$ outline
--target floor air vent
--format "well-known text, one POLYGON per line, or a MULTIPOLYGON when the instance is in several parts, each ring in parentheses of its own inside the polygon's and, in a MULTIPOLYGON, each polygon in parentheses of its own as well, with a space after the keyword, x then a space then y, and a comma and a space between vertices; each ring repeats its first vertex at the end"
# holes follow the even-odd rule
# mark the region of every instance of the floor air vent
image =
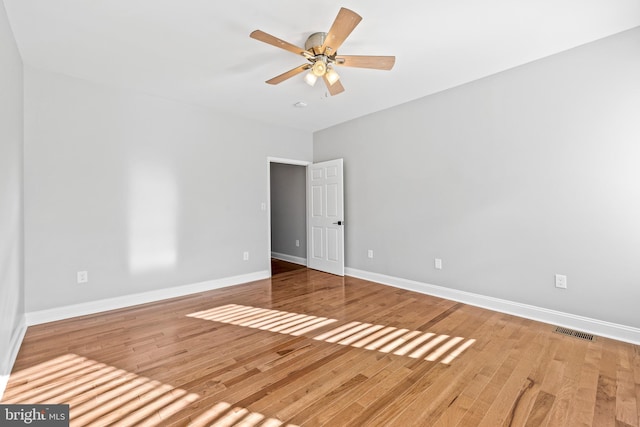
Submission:
POLYGON ((595 341, 595 337, 594 335, 583 332, 578 331, 558 326, 554 331, 556 333, 574 337, 580 339, 588 341, 595 341))

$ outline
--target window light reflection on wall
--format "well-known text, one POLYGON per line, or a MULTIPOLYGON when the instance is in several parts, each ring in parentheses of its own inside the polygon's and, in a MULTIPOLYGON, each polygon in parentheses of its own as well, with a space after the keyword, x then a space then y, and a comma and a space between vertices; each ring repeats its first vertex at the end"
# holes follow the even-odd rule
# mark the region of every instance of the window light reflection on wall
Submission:
POLYGON ((175 180, 168 169, 158 165, 141 163, 132 166, 129 185, 129 211, 128 215, 129 235, 129 263, 130 271, 134 273, 142 273, 157 270, 161 270, 173 267, 177 260, 177 192, 175 180))

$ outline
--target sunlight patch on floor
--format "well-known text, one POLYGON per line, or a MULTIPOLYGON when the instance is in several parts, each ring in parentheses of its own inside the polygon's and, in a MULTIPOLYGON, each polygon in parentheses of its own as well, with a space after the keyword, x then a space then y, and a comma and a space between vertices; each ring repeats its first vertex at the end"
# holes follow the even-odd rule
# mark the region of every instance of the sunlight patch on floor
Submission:
POLYGON ((320 328, 337 321, 336 319, 332 319, 288 312, 233 304, 223 306, 186 315, 191 317, 230 324, 296 336, 298 336, 320 328))
POLYGON ((147 426, 163 425, 165 419, 183 409, 198 399, 199 395, 120 369, 74 354, 67 354, 25 369, 11 375, 11 386, 7 389, 3 398, 3 403, 54 404, 65 403, 70 405, 70 425, 116 425, 129 426, 141 423, 147 426))
MULTIPOLYGON (((446 335, 382 325, 352 321, 312 337, 316 340, 418 359, 449 364, 458 357, 474 343, 476 339, 468 339, 446 335)), ((297 336, 308 333, 338 321, 339 320, 283 311, 233 304, 230 304, 186 315, 190 317, 297 336)))
POLYGON ((449 364, 473 344, 475 339, 466 340, 462 337, 451 337, 447 335, 437 335, 433 333, 358 322, 351 322, 314 337, 317 340, 387 353, 435 362, 439 359, 441 363, 449 364))
POLYGON ((286 424, 281 420, 274 418, 267 418, 262 414, 256 412, 252 412, 246 408, 235 406, 225 402, 220 402, 197 417, 189 423, 189 427, 203 427, 207 426, 216 427, 230 426, 243 427, 299 427, 293 424, 286 424))

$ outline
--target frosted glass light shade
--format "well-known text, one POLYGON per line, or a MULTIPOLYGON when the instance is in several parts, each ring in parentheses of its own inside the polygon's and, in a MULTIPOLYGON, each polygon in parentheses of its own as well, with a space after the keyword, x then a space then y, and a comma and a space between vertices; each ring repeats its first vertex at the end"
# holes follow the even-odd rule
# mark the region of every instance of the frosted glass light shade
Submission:
POLYGON ((308 85, 313 86, 314 86, 316 82, 318 77, 311 71, 305 75, 304 80, 308 85))
POLYGON ((336 71, 332 68, 330 68, 326 73, 326 78, 330 85, 332 85, 340 79, 340 77, 336 71))

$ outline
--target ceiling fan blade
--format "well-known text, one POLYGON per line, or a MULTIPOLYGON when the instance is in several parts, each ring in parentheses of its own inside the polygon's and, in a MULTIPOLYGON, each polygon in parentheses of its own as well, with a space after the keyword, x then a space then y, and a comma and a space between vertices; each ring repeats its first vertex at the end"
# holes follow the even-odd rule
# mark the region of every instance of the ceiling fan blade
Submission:
POLYGON ((274 85, 278 84, 282 82, 311 68, 311 64, 305 64, 300 66, 286 72, 271 79, 266 81, 266 83, 274 85))
POLYGON ((336 65, 352 67, 386 70, 391 70, 395 63, 395 56, 358 56, 340 55, 335 58, 336 65))
POLYGON ((362 19, 362 17, 356 13, 346 8, 341 8, 328 33, 322 45, 321 51, 328 56, 335 54, 345 40, 362 19))
POLYGON ((307 57, 309 54, 305 49, 301 48, 262 31, 260 30, 254 30, 250 35, 251 38, 255 39, 274 46, 291 52, 299 55, 307 57))
POLYGON ((327 74, 323 75, 323 79, 328 90, 332 97, 333 96, 343 92, 345 90, 343 86, 339 80, 335 82, 334 82, 333 86, 328 80, 326 75, 327 74))

